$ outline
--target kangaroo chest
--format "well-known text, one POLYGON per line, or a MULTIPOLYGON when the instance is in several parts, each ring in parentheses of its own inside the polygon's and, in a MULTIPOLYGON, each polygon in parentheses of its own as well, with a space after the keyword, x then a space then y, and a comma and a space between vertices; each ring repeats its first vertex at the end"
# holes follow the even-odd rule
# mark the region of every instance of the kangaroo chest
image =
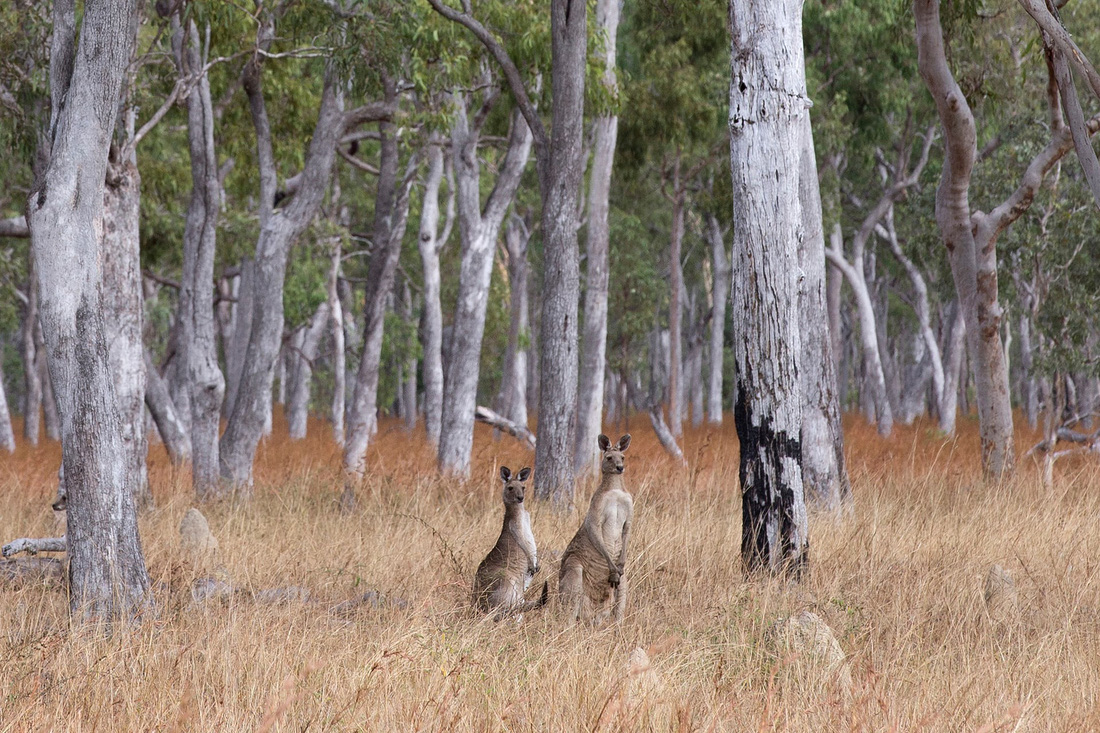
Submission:
POLYGON ((632 501, 627 493, 620 491, 613 491, 602 496, 594 509, 594 522, 605 547, 613 554, 617 553, 621 548, 623 527, 631 519, 632 511, 632 501))

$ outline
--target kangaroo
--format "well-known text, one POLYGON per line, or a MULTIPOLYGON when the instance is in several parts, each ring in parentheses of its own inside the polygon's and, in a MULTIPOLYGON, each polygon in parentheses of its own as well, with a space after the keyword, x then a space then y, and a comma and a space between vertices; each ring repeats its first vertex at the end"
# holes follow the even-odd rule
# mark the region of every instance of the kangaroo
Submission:
POLYGON ((548 584, 544 584, 539 600, 524 602, 524 593, 539 568, 535 541, 531 528, 530 516, 523 504, 525 483, 532 470, 525 466, 513 477, 509 468, 502 465, 500 472, 504 484, 502 495, 505 511, 501 533, 495 545, 478 567, 473 588, 475 606, 483 612, 496 611, 496 621, 508 615, 535 609, 547 604, 548 584))
POLYGON ((615 622, 621 622, 626 603, 627 583, 624 572, 628 541, 633 515, 633 499, 624 487, 622 476, 624 469, 623 454, 630 444, 631 436, 626 433, 614 446, 606 435, 601 434, 597 439, 601 452, 602 482, 592 497, 585 519, 563 554, 559 575, 559 591, 570 622, 574 623, 580 618, 596 623, 604 622, 612 612, 615 622), (614 593, 613 609, 609 611, 605 606, 614 593))

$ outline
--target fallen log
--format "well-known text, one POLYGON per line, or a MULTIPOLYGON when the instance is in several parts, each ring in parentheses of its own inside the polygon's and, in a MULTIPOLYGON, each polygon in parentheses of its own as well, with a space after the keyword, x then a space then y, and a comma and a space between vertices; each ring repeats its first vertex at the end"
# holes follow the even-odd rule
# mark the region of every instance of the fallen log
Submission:
POLYGON ((475 412, 475 420, 489 424, 495 428, 511 435, 522 441, 526 442, 532 451, 536 446, 536 437, 528 428, 508 419, 485 406, 477 406, 475 412))
POLYGON ((0 551, 5 559, 24 552, 33 556, 41 552, 67 552, 67 541, 66 536, 55 538, 21 538, 4 545, 0 551))

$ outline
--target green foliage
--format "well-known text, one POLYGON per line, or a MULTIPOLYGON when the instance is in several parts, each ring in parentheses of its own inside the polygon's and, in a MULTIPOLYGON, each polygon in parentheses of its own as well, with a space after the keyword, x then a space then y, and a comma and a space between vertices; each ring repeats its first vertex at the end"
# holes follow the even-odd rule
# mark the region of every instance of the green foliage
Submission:
POLYGON ((383 341, 381 355, 377 403, 384 410, 394 403, 400 386, 397 381, 398 367, 405 367, 411 359, 420 357, 422 353, 417 336, 417 322, 408 322, 396 313, 388 312, 385 317, 383 341))

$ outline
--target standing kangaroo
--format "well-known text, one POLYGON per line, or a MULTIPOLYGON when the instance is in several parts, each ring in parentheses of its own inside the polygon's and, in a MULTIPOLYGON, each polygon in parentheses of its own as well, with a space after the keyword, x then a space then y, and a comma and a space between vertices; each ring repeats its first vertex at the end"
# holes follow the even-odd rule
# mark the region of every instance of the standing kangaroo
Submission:
POLYGON ((540 599, 524 603, 524 593, 539 568, 535 541, 531 528, 530 516, 523 504, 525 483, 532 470, 526 466, 513 478, 509 467, 502 466, 500 472, 504 484, 502 495, 505 511, 502 530, 495 545, 478 567, 473 588, 475 606, 483 612, 497 611, 496 619, 541 607, 547 603, 548 585, 544 584, 540 599))
POLYGON ((633 499, 624 487, 622 476, 624 469, 623 454, 629 445, 631 437, 628 433, 621 437, 617 445, 612 445, 607 436, 600 434, 597 440, 602 453, 601 461, 602 481, 591 499, 588 511, 582 524, 566 549, 562 559, 559 577, 559 591, 570 622, 576 622, 580 617, 598 624, 606 620, 610 612, 605 606, 614 591, 613 615, 616 622, 621 622, 626 602, 627 582, 624 574, 627 546, 633 515, 633 499))

